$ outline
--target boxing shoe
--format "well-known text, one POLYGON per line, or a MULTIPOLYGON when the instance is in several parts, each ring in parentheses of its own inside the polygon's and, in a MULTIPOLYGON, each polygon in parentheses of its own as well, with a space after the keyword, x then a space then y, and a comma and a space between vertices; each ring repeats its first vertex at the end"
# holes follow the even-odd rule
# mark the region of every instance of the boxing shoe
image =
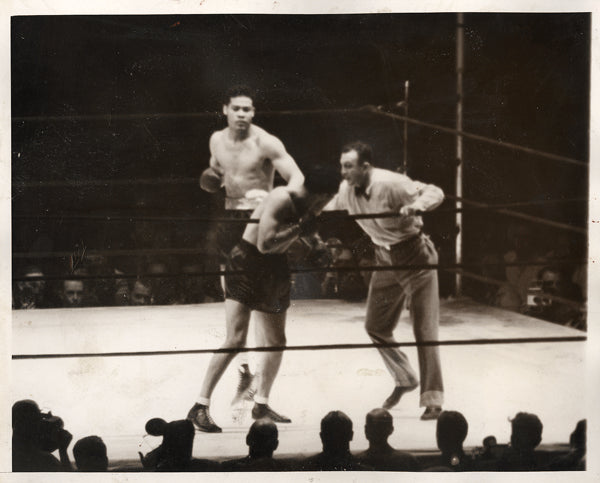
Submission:
POLYGON ((426 407, 426 408, 424 412, 419 419, 424 420, 437 420, 442 411, 442 407, 426 407))
POLYGON ((238 368, 239 373, 239 377, 238 386, 234 397, 231 403, 232 406, 237 406, 243 401, 249 401, 253 400, 255 390, 252 386, 253 381, 255 376, 251 373, 247 365, 243 365, 238 368))
POLYGON ((218 433, 222 432, 222 429, 216 425, 209 412, 209 407, 198 403, 196 403, 189 411, 186 419, 192 421, 195 427, 200 431, 212 433, 218 433))
POLYGON ((418 386, 417 385, 413 386, 396 386, 390 395, 385 401, 381 407, 387 410, 392 408, 397 405, 401 398, 404 394, 413 390, 418 386))
POLYGON ((255 403, 255 404, 252 410, 252 418, 256 420, 265 418, 270 420, 275 423, 291 423, 291 419, 279 414, 276 412, 266 404, 255 403))

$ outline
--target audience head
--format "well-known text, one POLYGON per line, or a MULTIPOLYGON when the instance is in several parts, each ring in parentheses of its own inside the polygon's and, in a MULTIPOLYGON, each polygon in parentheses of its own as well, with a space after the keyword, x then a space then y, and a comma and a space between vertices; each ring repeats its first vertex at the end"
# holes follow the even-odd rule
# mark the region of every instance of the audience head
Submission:
MULTIPOLYGON (((126 306, 130 304, 130 290, 128 281, 125 279, 115 279, 114 304, 116 306, 126 306)), ((120 271, 115 269, 115 274, 120 275, 124 273, 120 271)))
POLYGON ((155 276, 150 279, 152 303, 158 305, 170 305, 177 302, 177 291, 174 280, 170 278, 163 276, 173 271, 171 268, 173 264, 166 260, 159 260, 150 262, 147 267, 146 272, 151 275, 164 275, 162 276, 155 276))
POLYGON ((348 450, 350 441, 353 439, 353 430, 352 422, 348 416, 341 411, 330 411, 321 421, 321 430, 320 435, 324 452, 339 452, 348 450))
POLYGON ((462 453, 462 446, 468 432, 468 424, 462 413, 455 411, 442 411, 437 421, 436 434, 438 448, 445 454, 458 453, 462 453))
POLYGON ((136 279, 133 284, 130 295, 130 305, 150 305, 152 301, 152 288, 150 284, 146 281, 140 279, 136 279))
POLYGON ((35 401, 31 400, 21 400, 13 404, 12 411, 13 440, 36 447, 44 451, 52 452, 70 442, 70 434, 64 430, 64 422, 60 417, 54 416, 51 412, 43 413, 35 401))
POLYGON ((541 283, 541 287, 544 293, 558 293, 559 290, 564 278, 561 269, 557 267, 547 266, 538 271, 538 279, 541 283))
POLYGON ((278 446, 278 430, 276 424, 267 419, 259 419, 252 424, 246 438, 246 443, 249 448, 249 454, 251 458, 272 457, 272 455, 278 446))
POLYGON ((12 407, 12 421, 13 437, 25 440, 31 440, 31 441, 39 435, 39 430, 42 418, 42 414, 40 409, 36 402, 32 400, 21 400, 14 403, 12 407))
MULTIPOLYGON (((17 282, 16 283, 14 296, 16 300, 16 308, 23 309, 39 307, 44 298, 44 293, 46 285, 44 280, 22 280, 17 282)), ((43 272, 39 267, 31 265, 26 267, 18 272, 18 276, 25 279, 44 276, 43 272)))
POLYGON ((82 306, 83 298, 84 284, 82 280, 65 280, 63 283, 63 288, 62 295, 63 303, 65 307, 78 307, 82 306))
POLYGON ((511 421, 512 430, 511 439, 511 446, 516 450, 522 452, 527 452, 532 451, 541 443, 543 426, 539 418, 534 414, 523 412, 519 412, 511 421))
POLYGON ((585 451, 586 447, 586 436, 587 422, 585 419, 579 421, 576 426, 575 430, 571 433, 570 438, 570 446, 575 449, 585 451))
POLYGON ((91 472, 98 471, 107 471, 108 465, 107 450, 106 446, 100 437, 96 436, 88 436, 77 441, 73 448, 73 453, 78 470, 91 472))
POLYGON ((488 436, 483 439, 483 446, 484 450, 488 451, 497 446, 497 440, 495 436, 488 436))
POLYGON ((156 469, 163 470, 176 470, 185 467, 191 461, 195 431, 192 422, 188 420, 181 420, 173 421, 168 423, 164 420, 160 418, 153 418, 147 422, 145 428, 148 433, 155 436, 163 436, 163 440, 160 448, 160 455, 156 464, 156 469))
POLYGON ((380 408, 376 408, 367 413, 365 427, 365 435, 370 444, 375 446, 387 443, 388 437, 392 434, 394 429, 393 424, 393 419, 390 413, 386 409, 380 408))
MULTIPOLYGON (((62 289, 60 295, 61 300, 64 307, 79 307, 83 306, 86 293, 86 286, 84 280, 73 280, 65 279, 62 283, 62 289)), ((73 275, 82 276, 89 275, 86 269, 77 269, 73 271, 73 275)))

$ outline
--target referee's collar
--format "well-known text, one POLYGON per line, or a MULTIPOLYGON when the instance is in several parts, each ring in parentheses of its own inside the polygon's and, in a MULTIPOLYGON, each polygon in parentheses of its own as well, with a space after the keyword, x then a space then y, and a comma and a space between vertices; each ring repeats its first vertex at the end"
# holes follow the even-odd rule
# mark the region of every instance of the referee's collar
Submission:
POLYGON ((368 182, 366 187, 362 187, 356 186, 354 187, 354 191, 357 198, 362 196, 363 197, 368 201, 369 200, 371 196, 372 186, 372 170, 370 170, 368 174, 368 182))

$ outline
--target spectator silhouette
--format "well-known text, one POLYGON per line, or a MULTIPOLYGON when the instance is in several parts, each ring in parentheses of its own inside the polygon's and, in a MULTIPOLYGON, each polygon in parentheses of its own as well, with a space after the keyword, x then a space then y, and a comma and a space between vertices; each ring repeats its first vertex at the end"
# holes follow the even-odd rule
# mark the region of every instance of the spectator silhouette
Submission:
POLYGON ((507 446, 508 445, 499 445, 495 436, 491 435, 485 437, 482 442, 482 447, 477 449, 473 461, 473 471, 498 471, 498 463, 504 452, 507 446))
POLYGON ((150 305, 152 301, 152 286, 148 281, 140 279, 136 279, 133 283, 131 287, 130 296, 130 304, 133 306, 146 305, 150 305))
POLYGON ((70 308, 79 307, 83 306, 84 286, 83 281, 79 280, 64 280, 62 289, 61 294, 61 299, 63 307, 70 308))
POLYGON ((472 469, 473 463, 472 458, 464 453, 463 444, 468 432, 468 424, 462 413, 455 411, 442 411, 437 422, 436 433, 437 445, 441 452, 440 458, 424 471, 446 471, 449 469, 452 471, 468 471, 472 469))
POLYGON ((282 471, 286 469, 282 461, 273 459, 273 452, 278 448, 278 433, 277 426, 271 420, 265 419, 259 419, 252 424, 246 437, 246 443, 249 448, 249 454, 244 458, 226 461, 222 465, 222 469, 228 471, 282 471))
POLYGON ((349 448, 349 444, 353 437, 353 433, 352 422, 346 414, 341 411, 330 411, 321 421, 321 429, 320 436, 322 443, 322 452, 306 459, 302 462, 299 469, 307 471, 349 471, 370 470, 372 468, 359 462, 350 452, 349 448))
MULTIPOLYGON (((58 296, 61 307, 70 308, 85 307, 95 305, 96 301, 92 299, 94 295, 90 293, 87 280, 66 279, 61 282, 58 296)), ((72 275, 79 276, 85 276, 89 275, 88 270, 80 268, 73 271, 72 275)))
POLYGON ((583 325, 583 295, 580 290, 581 289, 567 277, 563 269, 556 267, 547 266, 538 272, 538 283, 540 287, 540 291, 538 295, 533 298, 533 305, 528 306, 527 313, 533 316, 556 323, 581 328, 583 325), (545 297, 546 294, 552 296, 558 296, 581 304, 580 309, 574 305, 566 304, 560 301, 545 297))
POLYGON ((409 453, 394 449, 388 442, 388 438, 394 431, 392 415, 385 409, 381 408, 377 408, 370 411, 366 416, 365 431, 365 435, 369 443, 369 448, 356 456, 360 462, 372 467, 375 471, 419 471, 420 468, 416 458, 409 453))
MULTIPOLYGON (((364 299, 367 294, 367 288, 361 275, 359 272, 339 272, 335 271, 326 273, 322 285, 322 296, 325 298, 339 298, 350 301, 356 301, 364 299)), ((329 238, 326 243, 328 248, 331 261, 329 266, 333 268, 341 268, 356 267, 358 263, 351 249, 343 245, 340 239, 334 238, 329 238)))
POLYGON ((145 455, 139 454, 142 465, 146 471, 216 471, 219 467, 218 463, 212 461, 192 459, 192 454, 195 432, 192 422, 188 420, 176 420, 168 423, 160 418, 153 418, 146 423, 145 428, 147 433, 154 436, 163 436, 162 445, 145 455))
MULTIPOLYGON (((192 304, 208 302, 217 302, 223 300, 223 293, 218 277, 206 277, 199 275, 206 270, 204 265, 196 261, 192 261, 183 265, 181 271, 187 275, 179 280, 179 303, 186 304, 192 304)), ((211 270, 218 270, 218 267, 211 270)))
MULTIPOLYGON (((291 279, 291 299, 313 299, 320 298, 321 294, 321 286, 323 275, 319 272, 302 272, 293 273, 291 279)), ((308 245, 301 240, 297 240, 288 249, 287 254, 290 265, 299 269, 307 269, 318 265, 311 263, 311 257, 314 255, 308 245)))
POLYGON ((496 450, 498 446, 496 436, 487 436, 482 440, 483 450, 481 455, 482 459, 488 460, 496 458, 496 450))
MULTIPOLYGON (((42 280, 20 280, 13 284, 13 292, 12 305, 13 309, 33 309, 45 307, 45 297, 46 283, 42 280)), ((38 267, 32 265, 18 271, 16 275, 20 278, 44 277, 44 272, 38 267)))
POLYGON ((155 276, 150 279, 152 298, 152 305, 172 305, 178 303, 178 297, 175 279, 163 276, 174 271, 171 263, 167 260, 157 260, 148 264, 147 273, 155 276))
POLYGON ((73 453, 78 471, 83 472, 102 472, 107 471, 108 467, 107 449, 106 446, 100 437, 96 436, 87 436, 77 441, 73 448, 73 453))
POLYGON ((64 430, 62 420, 49 413, 42 413, 35 401, 31 400, 21 400, 13 404, 12 411, 12 471, 17 472, 40 472, 71 471, 71 466, 67 452, 72 436, 68 431, 64 430), (53 456, 52 451, 59 450, 60 461, 53 456))
MULTIPOLYGON (((505 271, 506 283, 497 290, 495 305, 511 310, 518 311, 526 310, 527 292, 531 284, 536 278, 539 267, 535 265, 519 265, 515 266, 506 266, 505 271)), ((541 261, 545 259, 539 251, 535 238, 537 234, 530 227, 520 223, 514 223, 509 226, 506 233, 509 250, 503 254, 503 262, 510 263, 524 261, 541 261)))
MULTIPOLYGON (((114 281, 113 305, 118 306, 125 306, 130 305, 130 294, 131 290, 127 279, 116 278, 114 281)), ((114 269, 114 275, 122 275, 125 273, 117 269, 114 269)))
POLYGON ((557 471, 562 471, 585 470, 586 444, 586 436, 587 422, 585 419, 579 421, 570 436, 570 451, 565 455, 557 459, 551 463, 549 469, 557 471))
POLYGON ((541 466, 535 453, 535 448, 541 443, 543 426, 537 415, 523 412, 519 412, 511 421, 512 429, 510 444, 501 458, 498 469, 504 471, 534 471, 539 470, 541 466))

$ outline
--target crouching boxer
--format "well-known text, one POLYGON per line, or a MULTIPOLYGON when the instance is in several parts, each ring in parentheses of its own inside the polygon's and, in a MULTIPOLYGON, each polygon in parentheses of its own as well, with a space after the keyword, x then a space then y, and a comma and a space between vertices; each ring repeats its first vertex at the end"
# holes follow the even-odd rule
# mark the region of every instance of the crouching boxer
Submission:
MULTIPOLYGON (((298 188, 289 186, 275 188, 261 203, 251 215, 259 220, 259 224, 248 224, 239 243, 235 246, 228 257, 227 270, 245 272, 226 276, 226 339, 223 348, 244 348, 251 314, 255 312, 257 345, 265 347, 282 347, 286 345, 285 330, 286 312, 290 304, 290 273, 287 260, 286 251, 299 237, 310 236, 314 231, 314 216, 318 214, 337 191, 339 180, 336 171, 319 168, 314 168, 306 173, 304 184, 298 188)), ((235 352, 215 353, 209 364, 199 397, 187 416, 201 432, 221 432, 221 428, 214 423, 209 412, 210 400, 213 390, 229 364, 235 356, 235 352)), ((269 394, 282 360, 282 351, 265 352, 263 362, 257 374, 257 385, 252 412, 253 419, 267 418, 277 423, 290 423, 290 419, 274 411, 268 404, 269 394)))

